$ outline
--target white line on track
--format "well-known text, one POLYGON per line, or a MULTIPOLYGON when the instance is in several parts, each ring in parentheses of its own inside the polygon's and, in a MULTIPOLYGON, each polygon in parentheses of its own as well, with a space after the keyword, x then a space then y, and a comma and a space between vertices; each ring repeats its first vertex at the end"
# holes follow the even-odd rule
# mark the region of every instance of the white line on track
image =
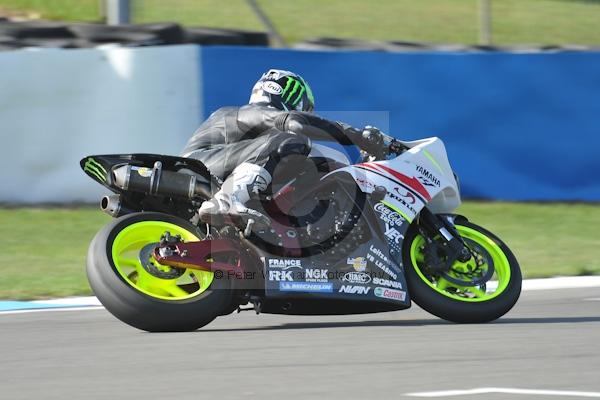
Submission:
POLYGON ((561 277, 541 279, 529 279, 523 281, 522 290, 527 291, 538 290, 561 289, 579 288, 600 287, 600 276, 578 276, 574 277, 561 277))
POLYGON ((405 394, 406 396, 419 397, 426 397, 430 398, 437 397, 445 397, 471 395, 499 393, 508 394, 542 395, 549 396, 577 397, 596 398, 600 398, 600 392, 589 392, 573 391, 551 390, 525 389, 509 388, 474 388, 476 389, 460 390, 453 390, 429 392, 418 392, 405 394))
POLYGON ((600 298, 587 298, 589 299, 584 299, 584 301, 600 301, 600 298))
POLYGON ((89 306, 101 306, 101 304, 97 298, 93 296, 87 296, 85 297, 74 297, 64 298, 45 300, 41 300, 31 301, 31 303, 38 304, 48 305, 63 306, 78 306, 82 307, 89 306))
POLYGON ((105 308, 102 306, 85 306, 83 307, 77 307, 55 308, 28 309, 1 311, 0 315, 19 314, 49 312, 77 311, 98 310, 102 310, 105 308))

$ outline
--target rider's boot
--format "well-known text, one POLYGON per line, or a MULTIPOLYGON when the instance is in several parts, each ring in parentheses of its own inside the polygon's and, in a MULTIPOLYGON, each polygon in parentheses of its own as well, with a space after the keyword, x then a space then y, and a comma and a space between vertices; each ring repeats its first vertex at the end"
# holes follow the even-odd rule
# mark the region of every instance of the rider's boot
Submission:
POLYGON ((199 215, 201 220, 207 223, 216 225, 233 224, 239 226, 243 226, 247 224, 249 219, 253 219, 256 227, 268 227, 270 224, 270 219, 260 212, 249 208, 245 205, 249 200, 252 194, 257 194, 264 191, 270 183, 272 178, 269 172, 262 167, 251 163, 243 163, 236 167, 231 174, 225 180, 220 190, 214 194, 212 199, 204 202, 199 209, 199 215))

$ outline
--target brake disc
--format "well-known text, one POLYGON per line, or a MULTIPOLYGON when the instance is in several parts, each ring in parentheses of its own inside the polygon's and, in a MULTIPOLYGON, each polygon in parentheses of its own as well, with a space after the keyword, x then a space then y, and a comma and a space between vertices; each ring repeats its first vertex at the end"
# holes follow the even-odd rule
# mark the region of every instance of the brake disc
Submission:
POLYGON ((139 254, 139 259, 144 270, 153 276, 163 279, 175 279, 181 277, 185 273, 185 269, 181 268, 160 265, 154 258, 152 254, 159 243, 157 242, 148 244, 142 248, 139 254))
POLYGON ((486 284, 492 277, 495 271, 493 259, 485 249, 475 242, 467 238, 463 238, 469 249, 476 264, 476 268, 472 271, 466 272, 462 271, 458 271, 451 269, 442 273, 443 278, 452 283, 461 286, 478 286, 486 284), (483 275, 473 279, 472 275, 480 270, 483 265, 487 265, 487 269, 483 275), (470 280, 462 280, 449 274, 451 273, 463 275, 469 275, 470 280))

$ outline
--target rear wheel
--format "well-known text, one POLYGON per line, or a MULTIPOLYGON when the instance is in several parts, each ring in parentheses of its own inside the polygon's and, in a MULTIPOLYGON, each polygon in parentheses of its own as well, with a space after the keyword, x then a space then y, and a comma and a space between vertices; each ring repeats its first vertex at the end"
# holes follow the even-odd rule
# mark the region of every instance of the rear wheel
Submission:
POLYGON ((158 264, 151 254, 163 234, 180 235, 183 241, 195 241, 203 239, 203 234, 187 221, 169 215, 157 213, 137 213, 126 215, 115 220, 100 231, 90 244, 87 261, 87 272, 90 285, 98 298, 108 311, 127 324, 146 331, 187 331, 197 329, 209 323, 232 304, 232 291, 227 279, 214 279, 214 273, 204 271, 169 267, 158 264))
POLYGON ((456 229, 471 252, 472 258, 466 262, 455 261, 447 272, 440 273, 433 270, 427 265, 426 261, 429 243, 412 227, 405 240, 403 255, 409 289, 412 297, 417 304, 427 311, 439 317, 453 322, 468 323, 488 322, 497 319, 509 311, 519 298, 522 278, 518 262, 510 250, 498 237, 481 227, 467 221, 462 221, 455 224, 456 229))

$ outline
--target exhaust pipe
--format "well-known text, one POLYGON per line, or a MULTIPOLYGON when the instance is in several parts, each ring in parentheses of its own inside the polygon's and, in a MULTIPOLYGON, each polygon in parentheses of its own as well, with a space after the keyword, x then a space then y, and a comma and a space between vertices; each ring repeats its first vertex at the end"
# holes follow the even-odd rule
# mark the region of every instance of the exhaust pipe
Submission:
POLYGON ((152 195, 169 196, 190 199, 200 196, 206 198, 211 198, 211 193, 209 185, 198 181, 196 176, 162 169, 162 163, 158 161, 154 164, 154 168, 139 167, 130 165, 124 165, 113 170, 113 181, 117 187, 123 190, 127 190, 146 193, 152 195))
POLYGON ((101 199, 100 206, 101 210, 107 214, 115 218, 119 217, 126 214, 132 213, 133 211, 123 206, 123 205, 120 199, 120 196, 115 194, 116 195, 109 195, 105 196, 101 199))

